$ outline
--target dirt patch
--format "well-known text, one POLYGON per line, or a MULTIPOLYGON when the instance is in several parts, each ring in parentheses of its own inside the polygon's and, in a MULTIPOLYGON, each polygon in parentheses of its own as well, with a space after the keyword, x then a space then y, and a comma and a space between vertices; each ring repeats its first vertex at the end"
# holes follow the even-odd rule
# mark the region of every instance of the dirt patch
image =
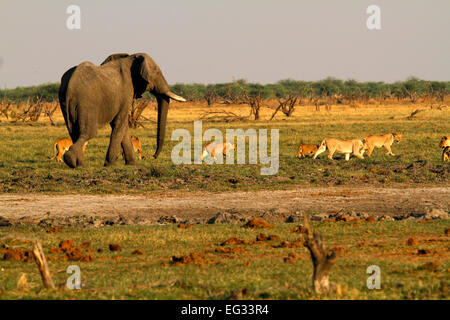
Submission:
POLYGON ((303 248, 304 246, 303 239, 299 238, 293 241, 283 241, 278 245, 273 246, 273 248, 303 248))
POLYGON ((21 249, 17 248, 9 248, 1 250, 0 251, 2 253, 4 253, 3 260, 10 261, 16 261, 29 262, 34 260, 34 255, 32 251, 30 250, 21 249))
POLYGON ((301 260, 301 255, 296 253, 289 253, 288 256, 283 258, 283 261, 286 263, 293 263, 298 260, 301 260))
POLYGON ((302 225, 300 225, 298 226, 293 228, 289 231, 296 233, 306 233, 307 229, 307 228, 302 225))
POLYGON ((244 289, 234 291, 228 299, 229 300, 238 300, 245 299, 246 296, 248 296, 249 292, 247 288, 242 288, 244 289))
POLYGON ((77 247, 74 246, 74 241, 70 239, 68 240, 62 240, 59 244, 58 248, 50 248, 49 251, 50 253, 59 254, 63 254, 63 257, 56 257, 50 259, 54 260, 58 259, 63 260, 74 261, 91 262, 94 258, 91 252, 93 250, 88 250, 77 247))
POLYGON ((85 243, 84 241, 81 245, 82 248, 89 248, 91 246, 91 242, 87 241, 85 243))
POLYGON ((420 244, 419 243, 418 239, 414 236, 410 238, 407 241, 407 245, 411 246, 416 245, 420 244))
POLYGON ((215 263, 215 259, 208 259, 204 256, 202 254, 196 253, 191 253, 191 254, 178 257, 174 256, 171 258, 170 265, 178 266, 195 265, 202 266, 215 263))
POLYGON ((180 223, 178 226, 179 229, 193 229, 193 226, 191 225, 183 224, 185 223, 180 223))
POLYGON ((84 195, 0 194, 0 211, 3 215, 0 219, 0 227, 27 225, 38 225, 47 229, 67 227, 93 227, 117 225, 139 225, 177 223, 191 224, 202 223, 242 223, 254 219, 264 219, 270 224, 287 221, 296 222, 305 213, 310 211, 327 216, 313 221, 322 221, 331 217, 333 212, 342 212, 346 216, 355 217, 346 213, 358 209, 359 219, 364 220, 366 215, 393 217, 397 220, 410 217, 421 219, 437 216, 431 212, 427 217, 427 209, 436 208, 445 213, 442 218, 450 211, 450 187, 432 188, 418 188, 330 187, 328 188, 297 188, 289 190, 211 193, 207 192, 178 192, 170 191, 162 195, 84 195), (55 208, 54 203, 60 205, 55 208))
POLYGON ((52 227, 45 232, 47 233, 57 233, 62 231, 60 228, 56 227, 52 227))
POLYGON ((418 249, 417 254, 420 255, 428 255, 432 253, 432 251, 428 249, 418 249))
POLYGON ((335 220, 336 222, 340 222, 340 221, 344 222, 348 222, 352 219, 348 216, 344 215, 340 216, 338 216, 335 220))
POLYGON ((244 228, 261 229, 274 228, 274 226, 270 224, 266 221, 262 219, 258 219, 256 218, 247 222, 244 226, 244 228))
POLYGON ((257 241, 275 241, 279 240, 279 236, 275 235, 266 235, 262 233, 261 233, 257 235, 256 240, 257 241))
POLYGON ((237 245, 246 244, 244 245, 250 244, 250 241, 241 239, 234 237, 228 239, 219 245, 221 245, 222 246, 233 245, 237 245))
POLYGON ((136 255, 143 255, 143 251, 139 249, 134 250, 131 254, 136 255))
POLYGON ((241 246, 237 246, 239 247, 219 247, 215 249, 215 252, 218 253, 225 253, 240 254, 244 254, 249 253, 241 246))
POLYGON ((59 247, 62 252, 65 252, 74 248, 74 241, 72 240, 63 240, 59 243, 59 247))
POLYGON ((120 245, 118 244, 109 244, 109 250, 113 252, 118 251, 122 251, 122 249, 120 245))
POLYGON ((338 247, 333 247, 330 249, 338 255, 341 255, 347 250, 343 247, 337 246, 338 247))

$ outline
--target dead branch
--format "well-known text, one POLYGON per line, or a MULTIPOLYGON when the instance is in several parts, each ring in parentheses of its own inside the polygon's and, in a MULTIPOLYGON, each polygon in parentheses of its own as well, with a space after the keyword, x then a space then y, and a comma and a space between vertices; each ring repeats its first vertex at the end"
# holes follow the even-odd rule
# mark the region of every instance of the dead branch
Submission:
POLYGON ((270 119, 271 120, 273 119, 279 110, 280 110, 288 117, 290 117, 294 111, 295 110, 295 106, 299 98, 297 95, 287 95, 289 96, 285 99, 278 99, 279 106, 278 104, 278 106, 275 110, 270 119))
POLYGON ((323 239, 321 235, 315 231, 311 230, 309 223, 308 217, 309 216, 305 215, 305 225, 306 229, 305 238, 304 244, 308 249, 310 253, 314 268, 313 278, 313 287, 315 292, 319 294, 327 292, 330 290, 329 275, 332 267, 335 263, 337 258, 335 254, 332 250, 328 250, 323 243, 323 239))
POLYGON ((217 121, 234 122, 243 121, 247 119, 252 115, 250 114, 247 116, 240 116, 232 112, 223 110, 218 110, 220 111, 208 111, 201 114, 200 119, 201 120, 213 121, 217 121))
POLYGON ((50 271, 47 262, 42 246, 41 240, 28 238, 15 237, 10 235, 0 238, 0 242, 15 241, 23 242, 28 243, 33 243, 33 248, 32 252, 33 252, 34 259, 37 265, 42 279, 43 285, 46 288, 54 289, 56 288, 52 279, 50 271))
POLYGON ((39 119, 44 107, 44 103, 42 103, 42 98, 38 97, 35 103, 30 103, 28 98, 26 105, 25 104, 25 109, 22 114, 19 114, 16 121, 29 122, 37 122, 39 119))
POLYGON ((150 106, 151 105, 148 101, 144 100, 133 100, 129 115, 129 124, 130 128, 136 128, 139 126, 145 128, 143 124, 142 123, 142 119, 146 119, 142 114, 146 108, 150 106))
POLYGON ((5 102, 1 102, 0 105, 0 112, 5 116, 7 120, 9 120, 9 116, 8 112, 12 104, 10 102, 6 103, 5 102))
POLYGON ((50 121, 52 126, 56 126, 56 122, 53 119, 53 115, 56 110, 57 110, 58 106, 58 102, 55 102, 51 103, 45 104, 44 110, 44 114, 48 117, 50 121))
POLYGON ((408 120, 409 118, 409 120, 414 118, 417 114, 425 110, 423 109, 417 109, 411 113, 407 118, 408 120))
POLYGON ((254 95, 250 95, 248 94, 246 89, 242 87, 242 85, 237 82, 236 81, 237 86, 241 89, 242 92, 240 96, 241 96, 242 101, 250 106, 250 116, 254 115, 254 120, 259 120, 260 116, 260 110, 262 106, 263 98, 262 94, 263 93, 259 92, 254 95))

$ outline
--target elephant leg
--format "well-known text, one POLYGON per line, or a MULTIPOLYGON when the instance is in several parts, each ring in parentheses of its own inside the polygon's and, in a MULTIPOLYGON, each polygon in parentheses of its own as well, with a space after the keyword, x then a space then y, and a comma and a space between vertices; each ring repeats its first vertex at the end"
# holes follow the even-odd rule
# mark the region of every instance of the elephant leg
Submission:
POLYGON ((79 107, 78 110, 78 116, 77 114, 79 120, 72 123, 68 118, 68 129, 70 126, 69 133, 71 138, 74 143, 64 155, 63 160, 69 167, 74 168, 79 166, 83 167, 87 167, 83 150, 87 141, 93 138, 97 135, 97 119, 90 116, 86 109, 79 107))
POLYGON ((70 135, 74 143, 69 149, 69 150, 64 153, 63 158, 65 163, 71 168, 75 168, 79 166, 84 167, 86 166, 83 150, 83 146, 89 140, 88 132, 82 132, 77 125, 70 131, 70 135))
POLYGON ((124 160, 126 165, 136 165, 137 163, 135 154, 128 128, 126 128, 126 131, 124 135, 121 143, 123 155, 124 160))
MULTIPOLYGON (((128 133, 127 123, 122 118, 129 120, 125 117, 121 117, 119 114, 114 121, 110 125, 112 129, 109 147, 107 152, 105 161, 104 166, 108 166, 113 165, 116 161, 122 149, 121 145, 124 138, 125 133, 128 133)), ((125 157, 127 156, 125 153, 125 157)), ((131 144, 131 139, 130 142, 131 144)))
POLYGON ((80 135, 78 139, 76 141, 69 149, 65 154, 64 152, 64 161, 69 167, 74 168, 78 167, 78 166, 82 167, 86 167, 86 163, 83 151, 83 147, 88 140, 88 136, 84 135, 80 135))

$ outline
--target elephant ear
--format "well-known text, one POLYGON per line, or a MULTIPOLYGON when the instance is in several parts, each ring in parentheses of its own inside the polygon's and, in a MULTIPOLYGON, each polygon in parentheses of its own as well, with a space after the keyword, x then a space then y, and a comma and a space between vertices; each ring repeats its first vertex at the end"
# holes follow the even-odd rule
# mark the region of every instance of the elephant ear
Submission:
POLYGON ((164 94, 169 91, 169 87, 158 65, 146 54, 136 54, 132 55, 134 59, 131 72, 132 74, 133 84, 135 91, 135 97, 138 98, 146 91, 150 91, 154 94, 164 94))
POLYGON ((111 61, 117 60, 123 58, 129 57, 129 54, 125 53, 120 53, 116 54, 113 54, 107 57, 101 64, 102 65, 103 65, 111 61))

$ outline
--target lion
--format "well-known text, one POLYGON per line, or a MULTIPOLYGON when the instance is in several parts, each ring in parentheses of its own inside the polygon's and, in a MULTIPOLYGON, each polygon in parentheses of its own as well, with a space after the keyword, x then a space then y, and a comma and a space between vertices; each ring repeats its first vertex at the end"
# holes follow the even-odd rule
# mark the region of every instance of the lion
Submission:
POLYGON ((307 156, 308 155, 313 156, 318 149, 320 145, 314 145, 300 144, 298 150, 297 154, 297 158, 303 158, 307 156))
POLYGON ((447 136, 443 136, 441 139, 439 146, 443 149, 442 158, 443 162, 450 161, 450 138, 447 136))
POLYGON ((351 153, 360 159, 364 159, 363 155, 364 151, 364 145, 362 141, 358 139, 346 140, 342 140, 334 138, 326 138, 320 143, 318 150, 314 153, 313 159, 316 159, 318 155, 324 152, 328 149, 329 152, 328 157, 331 161, 333 159, 333 155, 336 151, 340 153, 345 153, 345 160, 348 161, 351 153))
POLYGON ((440 145, 439 143, 440 148, 444 148, 448 146, 450 146, 450 137, 448 136, 444 136, 441 138, 440 145))
POLYGON ((446 146, 443 150, 442 156, 442 160, 445 161, 443 162, 450 161, 450 146, 446 146))
MULTIPOLYGON (((60 139, 55 140, 53 150, 54 148, 54 154, 52 158, 50 159, 54 159, 56 156, 56 161, 59 162, 63 162, 62 158, 66 151, 68 151, 70 147, 71 147, 73 143, 71 138, 60 138, 60 139)), ((88 143, 88 141, 86 141, 82 148, 83 154, 85 151, 85 149, 88 143)))
MULTIPOLYGON (((131 140, 133 147, 134 152, 136 153, 139 160, 145 159, 142 154, 142 147, 141 142, 139 138, 133 135, 130 135, 131 140)), ((122 157, 124 157, 124 154, 122 149, 122 157)))
POLYGON ((362 140, 364 144, 364 150, 368 150, 368 156, 370 157, 375 147, 378 148, 384 147, 387 150, 386 155, 396 156, 391 152, 391 146, 395 140, 398 144, 402 138, 402 134, 398 132, 392 132, 394 133, 389 133, 382 135, 371 135, 366 137, 362 140))
POLYGON ((208 154, 215 160, 217 160, 216 156, 217 154, 228 155, 231 150, 236 150, 236 145, 228 142, 224 143, 219 143, 213 142, 209 144, 204 146, 201 159, 203 160, 208 154))

